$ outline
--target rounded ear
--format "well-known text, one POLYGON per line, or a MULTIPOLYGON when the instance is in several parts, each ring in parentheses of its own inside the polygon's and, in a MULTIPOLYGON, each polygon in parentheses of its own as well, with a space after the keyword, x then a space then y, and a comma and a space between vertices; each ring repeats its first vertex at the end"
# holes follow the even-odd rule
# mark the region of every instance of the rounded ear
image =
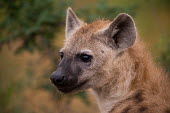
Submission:
POLYGON ((65 31, 66 35, 66 38, 69 38, 72 33, 79 27, 80 27, 80 26, 82 23, 82 21, 80 21, 71 8, 68 8, 67 10, 66 23, 66 27, 65 31))
POLYGON ((108 39, 113 41, 111 41, 112 45, 113 46, 118 49, 121 50, 131 47, 135 42, 136 38, 136 29, 135 24, 132 18, 132 17, 127 14, 121 13, 123 14, 119 14, 110 24, 104 31, 104 36, 105 34, 107 38, 110 38, 108 39))

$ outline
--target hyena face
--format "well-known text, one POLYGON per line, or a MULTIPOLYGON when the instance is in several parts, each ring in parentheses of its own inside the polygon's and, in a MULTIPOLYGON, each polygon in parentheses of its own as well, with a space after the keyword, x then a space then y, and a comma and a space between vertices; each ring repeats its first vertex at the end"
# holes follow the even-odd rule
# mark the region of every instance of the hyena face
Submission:
POLYGON ((52 73, 51 80, 58 89, 62 92, 67 93, 80 91, 85 89, 99 87, 103 85, 110 79, 114 77, 114 75, 110 76, 112 72, 113 63, 120 52, 124 51, 128 48, 134 44, 136 37, 136 32, 134 23, 132 19, 129 15, 125 14, 121 14, 114 20, 112 22, 108 21, 101 21, 103 20, 96 21, 91 24, 87 24, 79 20, 72 10, 69 7, 67 11, 66 26, 66 39, 64 47, 61 49, 60 53, 61 57, 61 61, 56 71, 52 73))

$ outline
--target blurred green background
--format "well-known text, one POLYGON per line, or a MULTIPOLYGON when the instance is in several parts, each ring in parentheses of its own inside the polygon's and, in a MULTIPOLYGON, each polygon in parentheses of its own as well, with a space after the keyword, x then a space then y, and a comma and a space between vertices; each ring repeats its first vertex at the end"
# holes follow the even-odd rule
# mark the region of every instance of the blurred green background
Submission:
POLYGON ((49 80, 50 74, 54 71, 57 66, 59 57, 58 51, 62 46, 64 37, 66 9, 70 6, 80 18, 87 22, 90 22, 98 18, 103 18, 112 20, 120 13, 124 12, 130 14, 134 19, 138 30, 138 34, 141 40, 145 42, 147 48, 151 51, 155 61, 161 65, 168 73, 170 70, 170 0, 83 0, 11 0, 0 0, 0 73, 0 113, 99 113, 99 111, 94 98, 89 92, 83 92, 73 95, 64 95, 58 92, 49 80))

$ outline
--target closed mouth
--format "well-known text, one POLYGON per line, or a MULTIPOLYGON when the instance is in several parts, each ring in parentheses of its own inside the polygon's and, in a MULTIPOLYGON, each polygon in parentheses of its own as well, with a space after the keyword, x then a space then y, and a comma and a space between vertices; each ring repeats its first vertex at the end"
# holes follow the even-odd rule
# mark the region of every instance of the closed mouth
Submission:
POLYGON ((80 88, 85 84, 86 84, 88 80, 86 80, 82 82, 77 85, 73 86, 69 87, 71 86, 65 87, 57 87, 60 91, 64 93, 68 93, 72 91, 73 90, 79 89, 80 88))

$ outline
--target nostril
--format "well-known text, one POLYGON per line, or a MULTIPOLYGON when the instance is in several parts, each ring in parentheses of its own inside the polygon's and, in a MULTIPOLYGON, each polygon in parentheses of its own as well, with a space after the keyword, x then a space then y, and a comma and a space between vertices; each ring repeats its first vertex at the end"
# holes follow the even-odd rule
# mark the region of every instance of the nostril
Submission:
POLYGON ((58 85, 63 84, 65 78, 64 74, 63 74, 61 69, 63 68, 58 68, 57 70, 53 72, 50 78, 53 84, 57 85, 60 84, 58 85))
POLYGON ((62 84, 64 80, 65 77, 61 75, 59 76, 60 75, 56 76, 58 75, 52 75, 50 78, 51 82, 56 85, 58 84, 62 84))
POLYGON ((59 76, 61 77, 57 77, 55 81, 58 83, 60 83, 64 81, 64 76, 59 76))

